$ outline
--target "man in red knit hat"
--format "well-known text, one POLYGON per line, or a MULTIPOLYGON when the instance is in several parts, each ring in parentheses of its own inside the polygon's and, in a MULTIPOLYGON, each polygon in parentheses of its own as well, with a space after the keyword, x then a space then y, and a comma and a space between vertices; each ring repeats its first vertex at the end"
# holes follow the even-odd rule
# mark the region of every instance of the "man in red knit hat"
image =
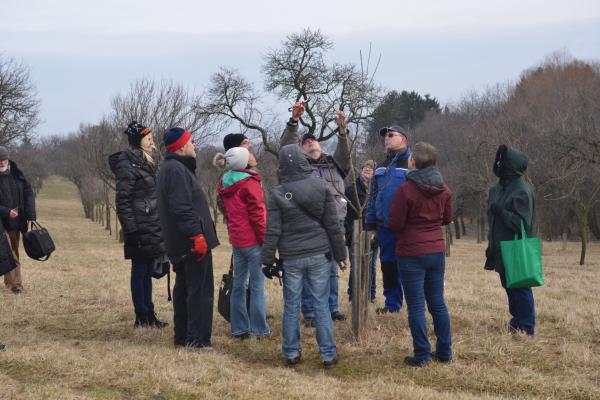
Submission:
POLYGON ((214 292, 212 257, 211 250, 219 245, 214 223, 211 216, 206 196, 195 174, 196 164, 196 155, 194 142, 190 133, 182 128, 172 128, 164 134, 163 141, 167 152, 158 174, 157 185, 159 213, 167 254, 176 273, 176 278, 173 294, 174 322, 174 345, 195 348, 211 348, 211 341, 214 292))

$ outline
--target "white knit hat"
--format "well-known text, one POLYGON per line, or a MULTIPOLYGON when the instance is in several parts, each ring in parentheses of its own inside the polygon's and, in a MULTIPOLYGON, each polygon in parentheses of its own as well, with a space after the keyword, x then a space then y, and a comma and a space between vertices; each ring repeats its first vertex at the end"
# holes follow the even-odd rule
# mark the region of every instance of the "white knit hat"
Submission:
POLYGON ((226 151, 224 156, 225 160, 225 168, 228 170, 236 170, 245 169, 248 165, 249 156, 249 152, 246 148, 242 147, 234 147, 226 151))

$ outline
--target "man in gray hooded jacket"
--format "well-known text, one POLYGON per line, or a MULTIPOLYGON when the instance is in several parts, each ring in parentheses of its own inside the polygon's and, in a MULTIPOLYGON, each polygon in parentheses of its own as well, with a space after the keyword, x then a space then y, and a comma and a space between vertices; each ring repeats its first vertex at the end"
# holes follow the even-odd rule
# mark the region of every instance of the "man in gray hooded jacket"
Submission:
POLYGON ((314 306, 317 340, 324 368, 330 367, 338 362, 333 332, 332 319, 328 309, 330 265, 334 262, 344 268, 348 265, 342 227, 338 222, 334 199, 326 184, 322 179, 312 176, 312 170, 306 158, 297 145, 287 145, 280 150, 278 171, 280 184, 271 190, 267 216, 266 236, 262 249, 262 265, 272 265, 275 261, 275 251, 283 259, 284 281, 283 343, 282 350, 289 366, 300 362, 300 340, 299 317, 301 298, 304 285, 310 296, 314 306), (330 253, 331 261, 327 259, 326 253, 330 253))

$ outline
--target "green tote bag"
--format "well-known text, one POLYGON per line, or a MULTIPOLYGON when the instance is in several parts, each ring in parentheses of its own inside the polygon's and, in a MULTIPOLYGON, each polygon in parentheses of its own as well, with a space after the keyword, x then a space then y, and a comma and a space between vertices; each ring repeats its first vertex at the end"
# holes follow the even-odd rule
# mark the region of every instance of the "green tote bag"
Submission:
POLYGON ((507 288, 524 288, 538 286, 542 286, 544 282, 542 266, 541 249, 541 242, 539 237, 528 238, 525 231, 522 219, 520 223, 521 231, 521 240, 516 232, 513 241, 501 241, 500 243, 502 260, 504 265, 507 288))

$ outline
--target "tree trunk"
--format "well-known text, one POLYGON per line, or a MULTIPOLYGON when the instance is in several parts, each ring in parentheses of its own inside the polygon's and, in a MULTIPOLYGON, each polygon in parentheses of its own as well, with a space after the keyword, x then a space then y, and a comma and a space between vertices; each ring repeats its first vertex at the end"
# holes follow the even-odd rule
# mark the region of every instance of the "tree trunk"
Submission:
POLYGON ((588 239, 588 224, 590 211, 590 207, 586 207, 580 199, 576 200, 575 209, 576 218, 580 236, 581 243, 581 247, 580 260, 579 265, 584 265, 585 261, 588 239))
POLYGON ((370 278, 369 257, 372 256, 370 252, 370 244, 367 232, 360 230, 360 225, 359 220, 355 220, 352 241, 353 250, 352 265, 352 328, 354 336, 358 340, 365 338, 367 332, 366 327, 368 315, 368 306, 370 286, 370 278))
POLYGON ((456 239, 460 239, 461 237, 461 231, 460 227, 459 220, 458 218, 455 218, 453 222, 454 222, 454 229, 456 237, 456 239))
POLYGON ((600 225, 598 221, 598 214, 597 209, 595 209, 590 212, 589 224, 590 230, 596 239, 596 240, 600 240, 600 225))
POLYGON ((452 235, 452 231, 451 226, 450 224, 445 226, 445 253, 446 257, 450 257, 451 255, 452 235))

